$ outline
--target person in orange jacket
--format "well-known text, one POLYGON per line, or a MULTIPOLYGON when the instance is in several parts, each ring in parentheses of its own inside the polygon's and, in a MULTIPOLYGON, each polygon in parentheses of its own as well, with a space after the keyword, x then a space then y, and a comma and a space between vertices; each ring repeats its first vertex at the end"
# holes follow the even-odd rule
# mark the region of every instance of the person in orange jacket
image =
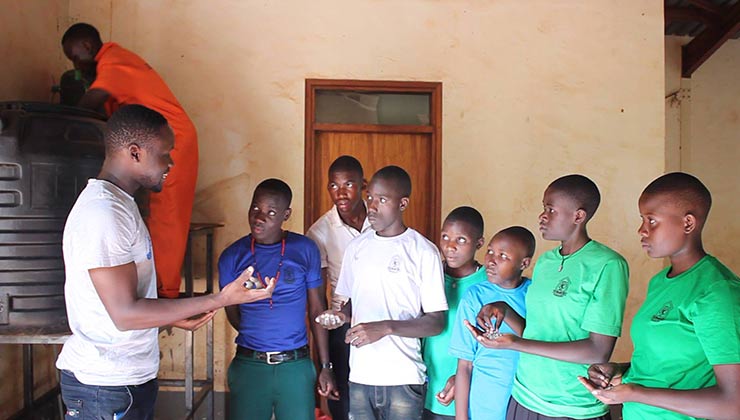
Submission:
POLYGON ((196 129, 181 105, 156 71, 137 55, 112 42, 103 43, 96 28, 86 23, 78 23, 71 26, 62 37, 62 44, 65 55, 86 78, 93 81, 89 89, 81 99, 78 106, 111 114, 123 105, 140 104, 159 112, 166 118, 175 135, 175 147, 171 154, 177 165, 172 168, 166 180, 166 187, 159 193, 150 195, 149 214, 145 218, 151 236, 157 274, 158 296, 168 298, 178 298, 181 280, 181 269, 184 258, 196 184, 198 164, 198 146, 196 129))

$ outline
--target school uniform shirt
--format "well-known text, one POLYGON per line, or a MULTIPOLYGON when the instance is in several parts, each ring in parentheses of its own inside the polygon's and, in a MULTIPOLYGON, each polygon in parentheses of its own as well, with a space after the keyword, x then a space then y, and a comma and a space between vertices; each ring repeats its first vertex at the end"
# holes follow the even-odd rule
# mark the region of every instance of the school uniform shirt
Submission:
MULTIPOLYGON (((366 231, 348 245, 344 256, 336 293, 352 299, 352 325, 369 322, 388 320, 408 320, 418 318, 424 313, 443 311, 448 309, 444 291, 441 257, 435 245, 413 229, 408 228, 402 234, 392 237, 380 237, 371 229, 366 231)), ((350 346, 350 381, 359 384, 379 386, 422 384, 426 381, 425 366, 422 359, 420 339, 388 335, 373 343, 360 347, 350 346)))
POLYGON ((346 300, 336 295, 335 291, 341 268, 342 261, 344 253, 350 241, 359 236, 363 232, 370 228, 369 221, 365 218, 361 232, 346 224, 341 218, 335 205, 317 220, 307 231, 306 236, 313 240, 319 248, 321 256, 321 268, 326 269, 330 288, 329 292, 332 296, 331 303, 331 308, 339 311, 346 300))
POLYGON ((154 328, 120 331, 114 324, 103 304, 93 284, 89 273, 90 269, 114 267, 134 262, 138 280, 136 291, 139 298, 156 299, 156 278, 150 237, 132 196, 108 181, 90 179, 74 205, 67 219, 63 235, 63 251, 65 266, 65 300, 69 325, 73 335, 65 343, 56 363, 58 369, 71 371, 79 381, 86 385, 109 386, 139 385, 157 377, 159 364, 158 329, 154 328))
MULTIPOLYGON (((469 394, 469 415, 471 420, 502 420, 506 418, 507 407, 519 358, 519 352, 511 350, 489 349, 479 344, 462 321, 467 320, 474 326, 477 322, 477 315, 483 305, 498 301, 505 302, 522 317, 526 317, 525 296, 531 284, 531 280, 525 277, 521 284, 513 289, 507 289, 486 281, 472 286, 460 302, 450 340, 449 353, 452 357, 472 361, 471 379, 469 394)), ((498 330, 505 334, 516 334, 505 321, 498 330)))
POLYGON ((221 289, 238 278, 240 274, 251 265, 255 270, 253 277, 275 277, 282 258, 282 265, 279 269, 279 277, 271 298, 239 305, 240 323, 236 341, 237 345, 250 349, 264 352, 271 351, 285 351, 300 348, 308 343, 306 327, 307 299, 308 290, 322 286, 319 251, 315 243, 303 235, 287 232, 285 238, 285 251, 281 258, 282 241, 270 245, 255 244, 253 253, 251 249, 252 236, 248 235, 238 240, 224 250, 219 259, 219 282, 221 289))
MULTIPOLYGON (((620 336, 626 299, 628 291, 628 265, 623 257, 606 246, 592 240, 579 250, 567 256, 562 256, 557 248, 546 252, 538 259, 533 272, 532 284, 526 296, 527 321, 522 338, 551 342, 566 342, 587 339, 591 332, 614 337, 620 336)), ((567 362, 525 353, 521 353, 512 395, 523 406, 540 414, 552 417, 567 417, 582 419, 597 417, 607 413, 608 407, 599 401, 578 381, 577 376, 586 374, 589 364, 567 362)))
MULTIPOLYGON (((707 388, 717 384, 712 365, 740 363, 740 278, 713 256, 707 255, 688 270, 672 278, 667 277, 669 266, 651 278, 645 300, 633 319, 631 332, 634 348, 631 364, 622 381, 652 388, 687 390, 707 388)), ((649 405, 629 402, 624 404, 623 415, 624 420, 645 419, 691 419, 695 418, 649 405)))
POLYGON ((198 144, 196 128, 175 96, 154 69, 139 56, 115 43, 109 42, 103 44, 96 56, 96 78, 89 89, 100 89, 110 93, 105 105, 106 111, 109 116, 123 105, 140 104, 159 112, 166 118, 175 135, 175 143, 171 155, 175 164, 171 169, 160 193, 150 194, 149 213, 146 220, 152 239, 156 263, 160 295, 173 298, 178 296, 181 282, 181 272, 192 211, 198 168, 198 144))
POLYGON ((456 278, 445 274, 445 293, 448 305, 448 310, 446 314, 446 322, 444 330, 438 335, 423 339, 423 357, 426 365, 429 384, 425 400, 425 408, 436 414, 451 416, 455 416, 455 407, 454 400, 450 405, 445 406, 438 402, 435 395, 445 387, 448 378, 456 373, 457 365, 457 359, 448 353, 451 338, 459 302, 469 288, 475 284, 488 281, 484 267, 479 267, 474 273, 462 278, 456 278))

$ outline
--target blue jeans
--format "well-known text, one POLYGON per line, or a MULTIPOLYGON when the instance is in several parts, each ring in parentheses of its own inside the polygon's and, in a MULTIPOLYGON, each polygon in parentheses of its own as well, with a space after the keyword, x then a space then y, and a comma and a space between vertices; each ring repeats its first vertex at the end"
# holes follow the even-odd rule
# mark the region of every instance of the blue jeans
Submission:
POLYGON ((350 382, 349 390, 350 396, 350 420, 421 420, 424 404, 426 389, 426 385, 371 386, 350 382))
POLYGON ((154 409, 158 388, 157 380, 153 379, 141 385, 125 386, 101 386, 87 385, 79 382, 71 371, 62 370, 60 384, 63 401, 66 407, 65 420, 152 420, 154 416, 154 409))

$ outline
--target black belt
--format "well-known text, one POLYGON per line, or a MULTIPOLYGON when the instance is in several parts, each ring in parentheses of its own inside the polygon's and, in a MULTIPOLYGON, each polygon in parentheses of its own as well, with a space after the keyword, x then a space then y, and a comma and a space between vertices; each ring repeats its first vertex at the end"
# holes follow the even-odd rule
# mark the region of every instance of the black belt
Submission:
POLYGON ((278 364, 289 361, 305 358, 309 356, 309 350, 307 345, 297 349, 285 351, 263 352, 250 349, 241 346, 237 346, 237 354, 241 355, 245 357, 266 362, 267 364, 272 365, 278 364))

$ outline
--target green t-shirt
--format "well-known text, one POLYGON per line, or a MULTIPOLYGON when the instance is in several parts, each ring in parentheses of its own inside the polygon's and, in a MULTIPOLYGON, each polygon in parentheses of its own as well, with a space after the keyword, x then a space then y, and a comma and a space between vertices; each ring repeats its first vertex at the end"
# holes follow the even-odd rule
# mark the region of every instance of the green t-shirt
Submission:
MULTIPOLYGON (((588 338, 590 332, 616 337, 620 335, 628 286, 628 265, 623 257, 609 248, 592 240, 577 251, 563 258, 557 248, 544 253, 538 260, 535 266, 531 285, 526 297, 526 307, 527 319, 523 337, 532 340, 551 342, 570 342, 588 338)), ((546 416, 585 419, 601 416, 608 411, 608 407, 599 401, 578 381, 577 376, 586 374, 589 363, 571 363, 521 352, 512 395, 524 407, 546 416)))
POLYGON ((425 408, 436 414, 454 416, 455 412, 454 400, 449 406, 445 407, 436 400, 436 394, 443 389, 449 376, 456 374, 457 358, 449 355, 449 345, 459 303, 462 297, 470 286, 487 280, 486 272, 483 267, 479 267, 477 271, 463 278, 458 279, 445 274, 445 293, 449 308, 446 315, 446 324, 444 330, 438 335, 425 338, 423 344, 423 357, 426 365, 429 384, 426 395, 425 408))
MULTIPOLYGON (((647 387, 685 390, 706 388, 717 384, 712 365, 740 363, 740 280, 737 275, 712 256, 707 255, 688 270, 673 278, 667 278, 669 267, 661 271, 650 280, 645 301, 634 317, 631 332, 634 348, 631 365, 624 377, 624 382, 634 383, 647 387)), ((624 420, 645 419, 691 419, 695 418, 656 407, 637 403, 624 403, 623 416, 624 420)))

